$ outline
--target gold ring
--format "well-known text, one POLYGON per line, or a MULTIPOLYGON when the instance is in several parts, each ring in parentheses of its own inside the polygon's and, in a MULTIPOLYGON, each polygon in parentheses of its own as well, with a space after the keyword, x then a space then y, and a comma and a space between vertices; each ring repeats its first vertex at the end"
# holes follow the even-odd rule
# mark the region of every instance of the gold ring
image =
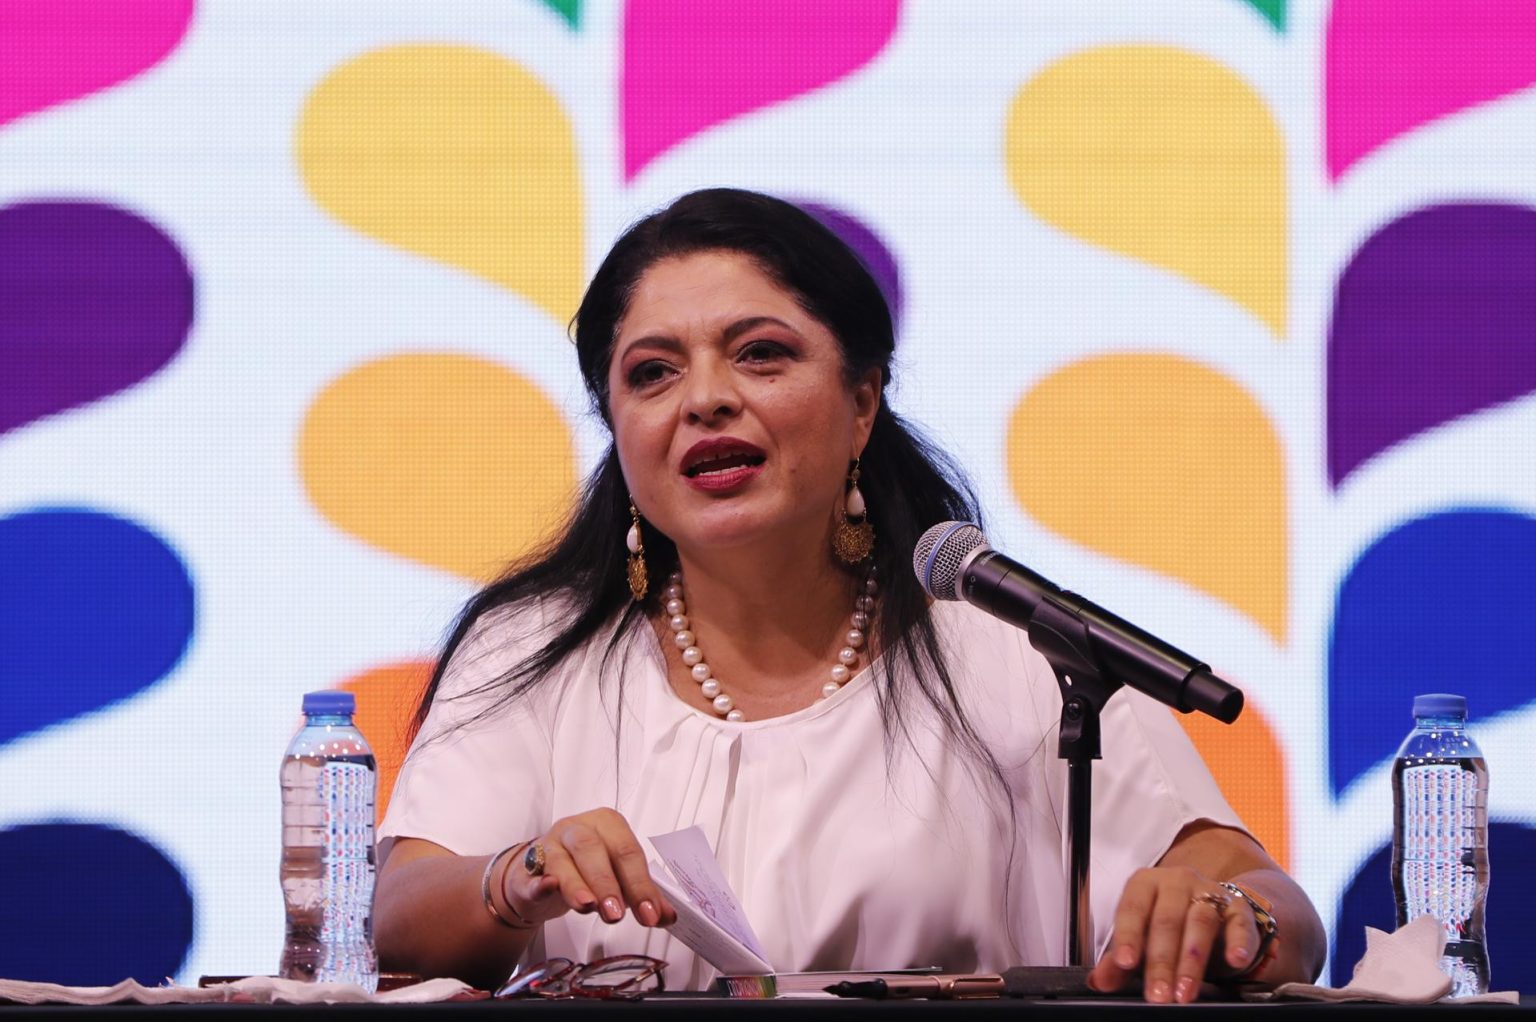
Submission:
POLYGON ((1192 905, 1207 905, 1215 910, 1219 919, 1224 919, 1231 904, 1231 898, 1229 894, 1209 891, 1205 891, 1192 896, 1190 900, 1192 905))
POLYGON ((527 874, 533 877, 539 877, 544 875, 546 862, 545 847, 539 842, 530 843, 523 858, 523 865, 527 874))

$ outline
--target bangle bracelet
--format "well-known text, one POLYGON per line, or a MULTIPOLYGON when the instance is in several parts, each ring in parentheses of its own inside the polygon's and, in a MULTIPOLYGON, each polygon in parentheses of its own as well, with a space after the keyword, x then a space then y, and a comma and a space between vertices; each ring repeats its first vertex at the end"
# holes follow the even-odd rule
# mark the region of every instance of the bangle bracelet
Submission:
POLYGON ((1259 938, 1259 944, 1249 965, 1238 973, 1228 977, 1228 981, 1255 981, 1279 955, 1279 928, 1268 900, 1238 884, 1230 882, 1222 882, 1220 886, 1246 903, 1252 909, 1259 938))
POLYGON ((497 908, 492 897, 491 888, 491 880, 497 864, 510 853, 530 844, 529 840, 508 847, 493 855, 482 874, 481 883, 482 898, 489 913, 497 922, 506 927, 517 930, 526 930, 538 928, 539 923, 523 918, 508 899, 507 908, 515 918, 516 922, 507 919, 497 908))

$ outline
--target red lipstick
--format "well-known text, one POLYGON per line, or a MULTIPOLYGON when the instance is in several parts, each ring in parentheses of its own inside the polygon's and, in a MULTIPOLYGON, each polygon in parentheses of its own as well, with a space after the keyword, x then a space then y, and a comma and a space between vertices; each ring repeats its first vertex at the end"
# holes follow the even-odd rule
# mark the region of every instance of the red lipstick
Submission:
POLYGON ((693 488, 707 492, 722 492, 738 487, 757 475, 766 459, 765 453, 755 445, 733 437, 720 437, 699 441, 685 453, 679 470, 693 488))

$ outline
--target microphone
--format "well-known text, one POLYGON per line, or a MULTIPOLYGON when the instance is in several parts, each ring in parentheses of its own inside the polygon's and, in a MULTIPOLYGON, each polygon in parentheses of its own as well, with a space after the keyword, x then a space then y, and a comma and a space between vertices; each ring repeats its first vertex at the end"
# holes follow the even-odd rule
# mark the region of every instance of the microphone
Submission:
POLYGON ((1088 650, 1076 649, 1077 657, 1107 681, 1124 683, 1186 714, 1196 709, 1230 725, 1240 714, 1245 700, 1241 691, 1213 674, 1205 663, 1075 594, 1063 590, 1035 572, 992 549, 974 523, 950 521, 933 526, 922 535, 914 551, 913 565, 920 584, 929 595, 940 600, 964 600, 1015 626, 1027 629, 1043 606, 1077 621, 1088 641, 1088 650))

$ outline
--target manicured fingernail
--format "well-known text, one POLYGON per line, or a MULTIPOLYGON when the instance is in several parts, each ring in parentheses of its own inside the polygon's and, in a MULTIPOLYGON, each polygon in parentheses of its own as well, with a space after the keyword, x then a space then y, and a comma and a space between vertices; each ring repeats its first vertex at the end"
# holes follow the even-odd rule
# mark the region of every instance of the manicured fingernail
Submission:
POLYGON ((660 914, 654 903, 649 900, 643 900, 636 908, 637 919, 645 926, 656 926, 660 919, 660 914))
POLYGON ((1187 1003, 1193 1000, 1197 989, 1197 984, 1193 978, 1185 976, 1178 979, 1175 990, 1175 999, 1182 1003, 1187 1003))
POLYGON ((1235 966, 1241 966, 1247 962, 1251 953, 1247 947, 1239 946, 1235 946, 1229 949, 1228 956, 1229 962, 1235 966))
POLYGON ((1135 967, 1137 959, 1134 949, 1128 945, 1122 945, 1115 951, 1115 961, 1116 965, 1123 969, 1130 969, 1135 967))
POLYGON ((611 896, 604 899, 601 904, 601 911, 604 918, 611 922, 616 922, 623 918, 624 907, 617 897, 611 896))
POLYGON ((594 895, 590 892, 581 892, 577 897, 577 911, 584 913, 592 912, 596 907, 596 901, 594 895))
POLYGON ((1169 1001, 1170 995, 1170 986, 1166 980, 1156 980, 1147 988, 1147 996, 1148 1000, 1158 1003, 1165 1003, 1169 1001))

